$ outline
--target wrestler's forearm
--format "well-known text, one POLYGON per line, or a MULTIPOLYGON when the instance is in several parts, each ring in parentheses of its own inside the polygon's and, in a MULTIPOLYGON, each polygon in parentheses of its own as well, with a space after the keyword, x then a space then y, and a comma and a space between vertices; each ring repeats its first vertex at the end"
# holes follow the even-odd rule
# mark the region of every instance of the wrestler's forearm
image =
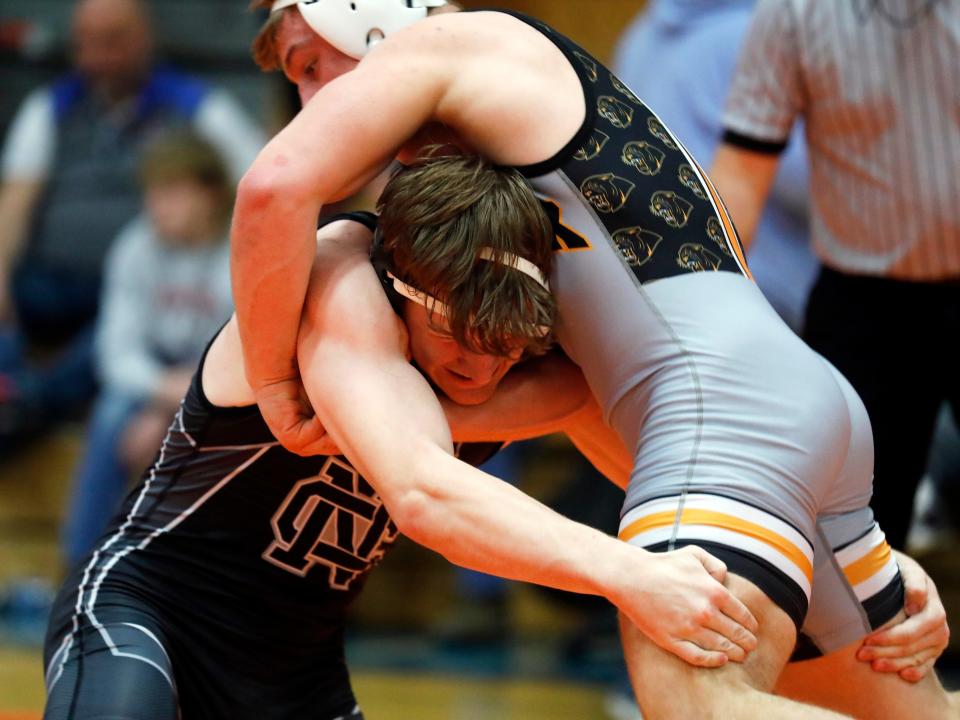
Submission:
POLYGON ((305 205, 303 199, 285 197, 283 187, 272 183, 262 174, 247 174, 238 190, 231 235, 231 269, 234 298, 248 382, 255 391, 267 384, 296 375, 296 339, 312 261, 315 253, 315 223, 319 205, 315 202, 305 205))
POLYGON ((392 508, 401 531, 415 541, 433 549, 455 564, 503 577, 552 587, 572 592, 601 595, 619 605, 621 585, 625 578, 641 576, 645 553, 597 530, 565 518, 508 484, 439 452, 427 452, 418 457, 416 481, 392 508))

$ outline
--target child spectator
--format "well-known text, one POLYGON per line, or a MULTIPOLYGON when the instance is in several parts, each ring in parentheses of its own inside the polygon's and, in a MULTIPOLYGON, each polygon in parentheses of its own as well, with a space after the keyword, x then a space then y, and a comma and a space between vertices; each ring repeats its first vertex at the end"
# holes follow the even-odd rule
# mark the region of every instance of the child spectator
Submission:
POLYGON ((96 328, 95 357, 101 388, 91 417, 85 453, 75 475, 65 534, 67 562, 76 562, 88 551, 120 504, 129 476, 151 462, 207 342, 232 312, 229 267, 228 222, 234 191, 222 159, 210 144, 188 130, 179 130, 160 135, 146 147, 140 170, 146 212, 122 230, 108 256, 100 315, 96 328))
POLYGON ((220 149, 237 181, 265 142, 262 132, 226 90, 197 80, 167 65, 157 51, 149 5, 145 0, 74 0, 70 14, 70 71, 30 93, 13 118, 0 150, 0 320, 0 456, 13 453, 58 422, 83 415, 96 391, 92 357, 93 327, 97 315, 106 252, 116 235, 138 214, 142 201, 135 173, 144 144, 159 130, 190 126, 220 149))

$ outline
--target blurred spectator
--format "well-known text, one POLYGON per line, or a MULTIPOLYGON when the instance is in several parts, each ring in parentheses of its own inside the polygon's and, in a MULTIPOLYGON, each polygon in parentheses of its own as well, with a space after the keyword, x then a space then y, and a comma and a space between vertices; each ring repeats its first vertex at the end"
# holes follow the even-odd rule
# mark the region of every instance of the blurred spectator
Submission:
POLYGON ((53 421, 75 413, 95 391, 91 365, 92 323, 96 315, 104 256, 116 233, 139 212, 141 199, 136 180, 137 159, 142 144, 160 128, 189 124, 218 146, 229 163, 233 177, 238 179, 265 140, 260 132, 228 95, 172 70, 161 68, 154 62, 151 29, 144 4, 139 0, 78 0, 73 12, 72 31, 74 71, 28 96, 12 122, 0 161, 3 182, 0 188, 0 376, 0 450, 8 449, 53 421), (47 358, 38 358, 38 349, 46 350, 47 358))
MULTIPOLYGON (((651 0, 644 11, 633 21, 620 40, 615 57, 614 72, 665 121, 702 165, 708 166, 721 139, 723 107, 740 48, 749 25, 756 0, 651 0)), ((808 293, 817 272, 817 262, 809 246, 807 156, 801 128, 797 128, 783 157, 749 256, 750 269, 770 303, 795 331, 800 332, 808 293)))
POLYGON ((724 113, 725 141, 710 172, 748 245, 794 121, 802 116, 811 160, 812 241, 823 265, 808 303, 804 333, 807 342, 835 365, 854 385, 868 409, 875 437, 874 512, 891 545, 903 548, 916 488, 924 468, 937 414, 945 399, 957 412, 960 390, 956 377, 958 332, 960 328, 960 222, 955 205, 960 193, 960 124, 955 121, 958 113, 956 37, 960 37, 960 3, 943 0, 910 3, 888 0, 843 3, 808 0, 760 0, 724 113))
POLYGON ((955 547, 960 537, 960 432, 948 408, 943 406, 938 418, 926 473, 921 482, 916 493, 914 513, 906 543, 910 553, 918 556, 933 551, 955 547))
POLYGON ((108 257, 101 314, 96 327, 95 355, 101 386, 89 426, 85 454, 76 472, 66 528, 66 555, 70 564, 80 559, 94 543, 119 505, 131 473, 149 465, 172 419, 205 346, 232 312, 229 266, 228 222, 233 198, 233 185, 215 148, 189 131, 179 130, 156 137, 146 148, 141 166, 146 214, 123 229, 108 257))

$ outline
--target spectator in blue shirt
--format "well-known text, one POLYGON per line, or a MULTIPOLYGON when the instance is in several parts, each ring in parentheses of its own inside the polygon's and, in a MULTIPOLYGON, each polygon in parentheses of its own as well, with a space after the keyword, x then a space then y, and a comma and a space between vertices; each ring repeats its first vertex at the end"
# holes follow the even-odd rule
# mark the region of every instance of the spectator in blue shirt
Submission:
MULTIPOLYGON (((622 35, 615 55, 614 72, 665 121, 703 167, 709 167, 723 134, 721 118, 736 62, 752 16, 754 0, 652 0, 622 35)), ((803 131, 796 128, 781 163, 777 179, 748 258, 751 270, 768 300, 795 331, 801 328, 807 296, 818 266, 808 244, 808 170, 803 131)))
POLYGON ((0 451, 13 447, 53 422, 76 413, 95 392, 91 361, 92 325, 96 316, 104 258, 118 231, 140 211, 141 197, 135 173, 142 145, 160 129, 189 125, 216 144, 228 161, 234 178, 238 179, 264 143, 263 134, 226 93, 156 63, 150 21, 142 0, 77 0, 72 19, 73 70, 49 86, 38 89, 27 97, 13 120, 0 156, 0 329, 0 451))

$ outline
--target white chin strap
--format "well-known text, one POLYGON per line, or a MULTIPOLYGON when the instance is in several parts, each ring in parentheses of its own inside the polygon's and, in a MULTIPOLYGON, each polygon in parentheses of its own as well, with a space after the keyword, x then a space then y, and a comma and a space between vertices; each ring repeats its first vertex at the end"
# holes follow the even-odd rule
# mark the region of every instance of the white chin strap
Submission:
MULTIPOLYGON (((401 295, 425 307, 432 313, 444 319, 450 316, 446 305, 432 296, 402 281, 388 270, 387 274, 393 282, 394 289, 401 295)), ((549 291, 549 285, 547 279, 535 264, 525 259, 510 253, 501 253, 502 263, 507 266, 532 278, 549 291)), ((496 254, 492 248, 483 247, 478 255, 479 259, 492 261, 496 254)), ((546 326, 538 326, 538 330, 543 337, 550 333, 550 328, 546 326)))
POLYGON ((272 13, 296 5, 305 21, 317 34, 343 53, 359 60, 378 42, 393 33, 426 17, 428 8, 446 5, 446 0, 355 0, 351 2, 344 0, 275 0, 271 8, 272 13))

